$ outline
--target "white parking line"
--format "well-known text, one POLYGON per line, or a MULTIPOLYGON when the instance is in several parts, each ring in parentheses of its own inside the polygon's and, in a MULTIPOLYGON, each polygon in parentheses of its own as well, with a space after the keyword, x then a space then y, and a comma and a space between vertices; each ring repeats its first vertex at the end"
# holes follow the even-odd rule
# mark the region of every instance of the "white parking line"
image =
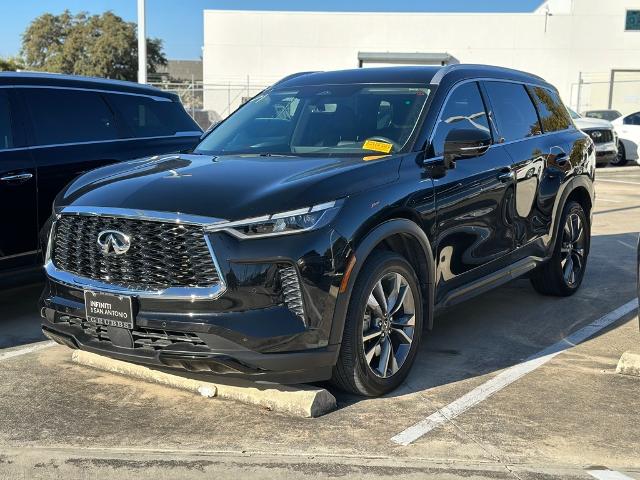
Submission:
POLYGON ((31 345, 13 350, 6 352, 0 352, 0 361, 19 356, 42 350, 57 344, 52 341, 44 341, 31 345))
POLYGON ((597 201, 600 202, 600 201, 616 203, 625 203, 625 201, 620 200, 616 200, 599 197, 597 197, 597 201))
POLYGON ((600 480, 634 480, 633 478, 616 471, 614 471, 603 469, 605 470, 588 470, 587 473, 593 477, 600 480))
POLYGON ((443 424, 455 418, 517 380, 548 362, 560 353, 584 341, 599 331, 615 322, 638 307, 638 299, 633 299, 586 326, 569 335, 562 340, 538 352, 523 362, 510 367, 494 377, 421 421, 398 434, 390 439, 395 443, 406 446, 443 424))
POLYGON ((623 184, 633 185, 637 186, 640 185, 640 182, 634 182, 618 180, 614 180, 608 179, 598 178, 595 183, 602 182, 618 183, 623 184))
POLYGON ((636 249, 636 246, 630 244, 620 240, 617 240, 617 242, 621 244, 634 250, 636 249))

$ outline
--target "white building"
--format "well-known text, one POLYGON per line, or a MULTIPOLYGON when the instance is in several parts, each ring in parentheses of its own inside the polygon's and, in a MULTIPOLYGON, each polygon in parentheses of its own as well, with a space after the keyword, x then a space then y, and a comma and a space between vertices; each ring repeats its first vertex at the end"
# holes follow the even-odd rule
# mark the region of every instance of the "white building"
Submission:
POLYGON ((205 88, 205 107, 225 116, 239 105, 242 99, 255 94, 262 88, 291 73, 302 71, 356 68, 362 63, 365 67, 379 62, 401 64, 413 63, 436 64, 457 62, 499 65, 528 71, 542 76, 557 87, 566 103, 581 111, 609 106, 611 70, 636 70, 636 72, 617 72, 612 90, 612 106, 626 113, 640 110, 640 0, 548 0, 532 13, 370 13, 236 11, 204 10, 204 29, 203 68, 205 88))

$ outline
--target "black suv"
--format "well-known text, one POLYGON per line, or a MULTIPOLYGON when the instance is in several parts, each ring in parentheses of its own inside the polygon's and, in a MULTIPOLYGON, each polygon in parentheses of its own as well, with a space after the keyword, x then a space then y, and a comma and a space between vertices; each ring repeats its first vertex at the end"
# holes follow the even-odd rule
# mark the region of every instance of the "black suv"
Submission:
POLYGON ((148 155, 192 149, 198 142, 202 132, 185 111, 176 95, 133 83, 43 73, 0 73, 0 245, 0 276, 11 282, 15 278, 16 270, 41 267, 42 258, 39 254, 38 232, 51 214, 52 203, 57 193, 75 177, 89 170, 106 164, 148 155))
POLYGON ((490 66, 457 65, 445 67, 398 67, 291 75, 255 97, 214 129, 191 153, 143 159, 98 169, 77 179, 56 199, 46 260, 48 283, 41 299, 45 335, 65 345, 139 363, 289 382, 332 379, 339 387, 363 395, 379 395, 396 387, 410 370, 424 331, 432 327, 434 312, 527 273, 539 293, 568 296, 580 288, 589 252, 595 158, 593 141, 575 127, 555 88, 537 76, 490 66))

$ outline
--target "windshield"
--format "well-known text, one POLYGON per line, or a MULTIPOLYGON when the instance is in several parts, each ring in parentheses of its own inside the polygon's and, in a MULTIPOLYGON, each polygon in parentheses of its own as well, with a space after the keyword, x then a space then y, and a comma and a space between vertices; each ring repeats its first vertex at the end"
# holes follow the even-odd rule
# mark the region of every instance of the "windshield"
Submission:
POLYGON ((605 120, 610 121, 614 120, 622 115, 620 112, 613 110, 600 110, 596 111, 592 111, 586 112, 585 116, 589 118, 593 118, 605 120))
POLYGON ((204 139, 196 149, 196 153, 217 154, 334 155, 350 155, 375 152, 387 154, 401 151, 407 144, 417 124, 429 94, 429 88, 407 85, 353 85, 340 85, 307 86, 293 89, 274 89, 257 96, 233 114, 204 139))
POLYGON ((571 109, 569 108, 567 108, 568 111, 572 119, 578 119, 582 118, 580 115, 571 109))

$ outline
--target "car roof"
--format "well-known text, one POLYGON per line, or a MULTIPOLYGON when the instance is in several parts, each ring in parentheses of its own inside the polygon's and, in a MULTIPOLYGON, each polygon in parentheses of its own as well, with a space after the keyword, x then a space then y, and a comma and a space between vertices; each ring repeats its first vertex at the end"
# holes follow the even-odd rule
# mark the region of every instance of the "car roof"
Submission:
POLYGON ((456 81, 477 78, 488 78, 505 79, 549 86, 542 78, 532 74, 512 69, 487 65, 461 64, 455 64, 446 66, 407 66, 377 67, 321 72, 303 72, 286 77, 275 84, 278 88, 283 87, 296 87, 316 85, 371 83, 379 84, 384 83, 431 84, 440 84, 444 79, 456 81))
POLYGON ((42 86, 92 89, 131 93, 169 98, 177 102, 178 98, 174 93, 161 90, 155 87, 149 86, 127 81, 105 79, 103 78, 40 72, 0 72, 0 86, 11 86, 15 85, 32 86, 42 86))

